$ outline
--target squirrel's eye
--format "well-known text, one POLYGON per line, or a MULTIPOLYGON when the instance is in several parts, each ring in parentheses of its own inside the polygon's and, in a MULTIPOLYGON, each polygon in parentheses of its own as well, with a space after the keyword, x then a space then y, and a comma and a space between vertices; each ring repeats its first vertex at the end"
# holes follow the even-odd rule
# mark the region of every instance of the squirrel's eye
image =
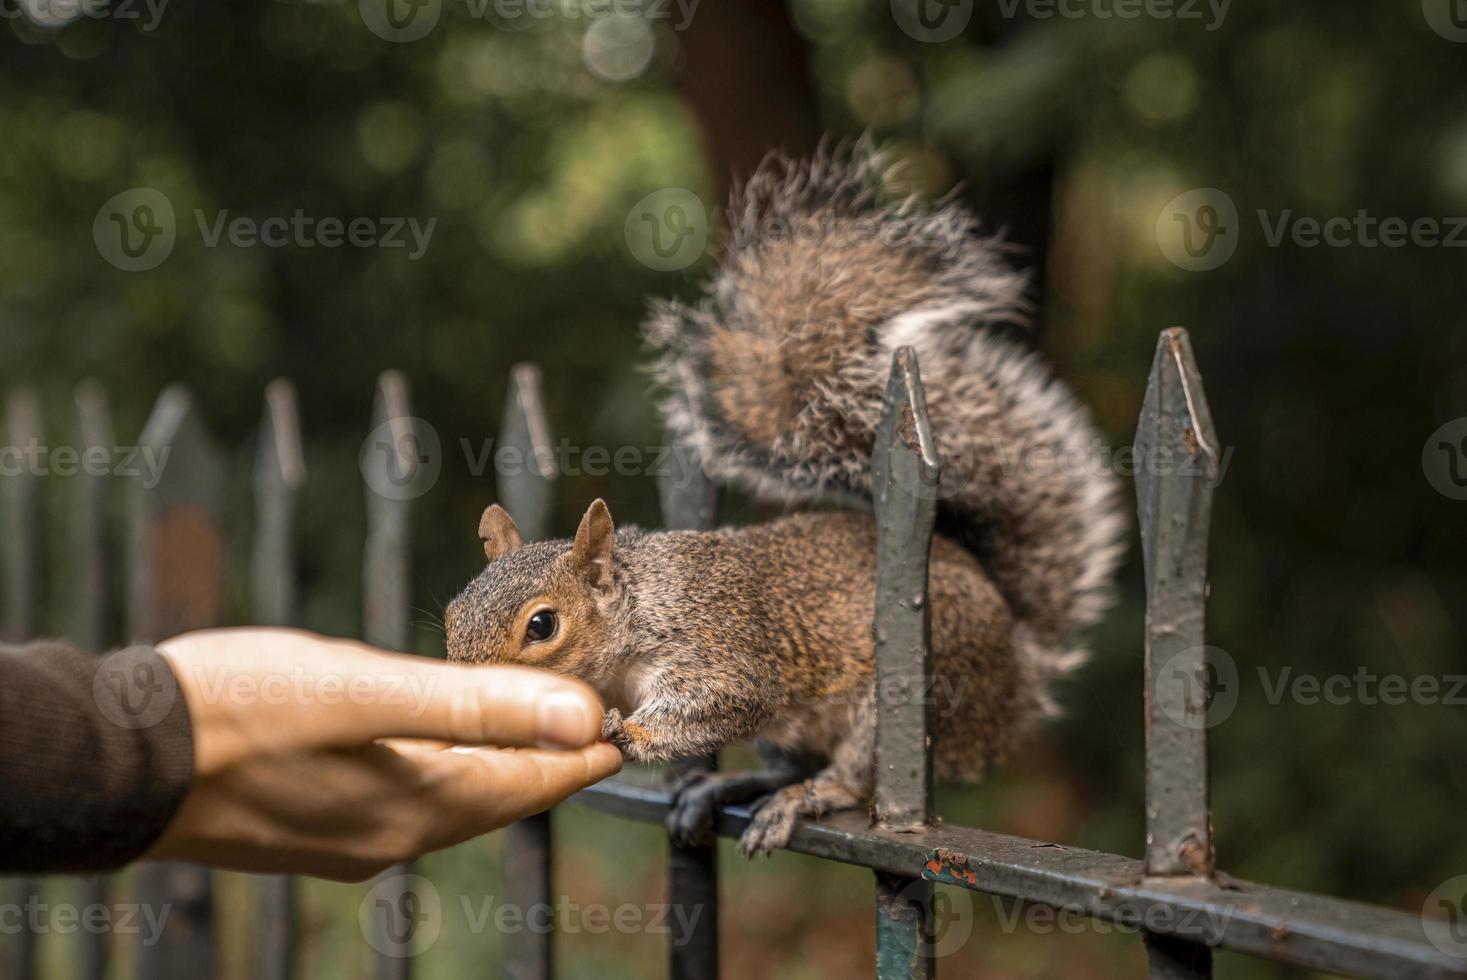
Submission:
POLYGON ((553 612, 547 610, 535 613, 528 621, 526 629, 526 637, 531 642, 537 642, 549 639, 554 633, 556 629, 556 618, 553 612))

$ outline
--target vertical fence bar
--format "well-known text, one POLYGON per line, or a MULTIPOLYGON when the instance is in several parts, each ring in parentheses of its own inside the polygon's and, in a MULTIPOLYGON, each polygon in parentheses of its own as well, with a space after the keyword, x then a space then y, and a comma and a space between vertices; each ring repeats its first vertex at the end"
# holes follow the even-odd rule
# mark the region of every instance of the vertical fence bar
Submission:
MULTIPOLYGON (((931 731, 926 693, 931 672, 928 567, 940 470, 914 351, 905 346, 895 352, 872 459, 875 516, 877 523, 877 566, 874 632, 876 677, 875 818, 879 825, 893 829, 916 828, 928 824, 932 816, 931 731)), ((877 872, 877 975, 880 980, 933 977, 932 882, 877 872)))
MULTIPOLYGON (((718 924, 718 869, 716 844, 681 846, 669 840, 668 859, 668 894, 677 921, 695 923, 691 935, 669 939, 669 977, 673 980, 716 980, 719 973, 718 924)), ((664 527, 674 530, 700 530, 710 528, 715 522, 717 495, 694 448, 675 444, 670 455, 671 465, 659 478, 659 490, 664 527)), ((694 769, 717 770, 719 756, 715 753, 673 763, 674 772, 679 776, 694 769)))
POLYGON ((19 472, 6 479, 3 493, 4 517, 3 561, 5 566, 3 613, 3 637, 10 642, 20 642, 32 637, 36 626, 38 587, 40 465, 43 459, 35 451, 44 444, 40 407, 35 394, 27 388, 12 392, 5 405, 6 442, 20 452, 19 472))
MULTIPOLYGON (((267 386, 253 481, 256 505, 252 563, 252 590, 253 620, 262 625, 292 625, 296 619, 296 585, 294 524, 296 495, 306 477, 294 386, 289 381, 279 378, 267 386)), ((297 903, 295 883, 291 877, 283 875, 259 878, 254 976, 263 980, 289 980, 294 974, 297 903)))
MULTIPOLYGON (((182 387, 172 386, 161 395, 140 439, 141 458, 157 464, 157 471, 145 467, 132 497, 130 632, 136 642, 153 643, 185 631, 219 624, 226 554, 216 509, 222 468, 191 397, 182 387)), ((209 870, 177 861, 142 865, 135 876, 138 899, 157 914, 168 909, 167 926, 155 942, 138 946, 134 976, 169 980, 214 975, 212 886, 209 870)))
MULTIPOLYGON (((421 441, 410 412, 408 384, 400 372, 389 370, 380 375, 374 401, 373 430, 360 460, 365 481, 368 526, 364 560, 364 633, 369 644, 402 652, 408 647, 410 623, 410 501, 426 488, 422 486, 424 458, 421 441)), ((411 975, 412 933, 418 921, 411 913, 416 901, 409 884, 412 865, 404 864, 385 870, 377 887, 374 977, 378 980, 407 980, 411 975)))
MULTIPOLYGON (((13 391, 6 404, 6 441, 21 454, 20 472, 6 479, 0 506, 3 510, 3 539, 0 543, 0 559, 4 565, 3 639, 8 642, 21 642, 33 637, 37 626, 39 502, 41 472, 29 462, 41 460, 32 450, 44 443, 39 402, 31 389, 13 391)), ((38 935, 31 929, 31 914, 22 914, 20 927, 10 935, 5 960, 8 977, 29 980, 36 974, 38 935)), ((40 880, 26 877, 7 882, 6 890, 22 910, 40 901, 40 880)))
MULTIPOLYGON (((503 505, 527 541, 545 537, 556 471, 548 424, 543 405, 540 370, 535 365, 524 363, 513 366, 500 433, 501 452, 496 455, 497 489, 503 505)), ((527 922, 533 910, 542 907, 553 908, 552 814, 546 811, 506 827, 502 847, 503 890, 510 905, 519 909, 527 922)), ((553 932, 522 929, 505 937, 504 962, 506 976, 516 980, 549 980, 553 975, 553 932)))
MULTIPOLYGON (((83 466, 78 474, 72 501, 70 548, 73 564, 72 586, 74 615, 73 638, 83 649, 100 654, 110 643, 107 525, 108 476, 105 471, 83 466)), ((81 454, 106 452, 109 460, 116 444, 105 392, 97 382, 87 381, 77 387, 74 399, 81 454)), ((107 931, 79 929, 75 935, 79 976, 85 980, 101 980, 107 969, 109 948, 107 931)), ((79 885, 81 908, 106 908, 111 883, 106 876, 97 875, 82 879, 79 885)))
MULTIPOLYGON (((1211 877, 1214 867, 1207 760, 1207 731, 1210 697, 1205 648, 1206 571, 1212 490, 1217 471, 1217 438, 1187 331, 1174 327, 1161 334, 1146 392, 1136 442, 1138 469, 1136 485, 1147 595, 1146 628, 1146 722, 1147 874, 1156 876, 1211 877)), ((1200 980, 1211 976, 1211 950, 1175 936, 1147 936, 1150 975, 1157 980, 1200 980)))

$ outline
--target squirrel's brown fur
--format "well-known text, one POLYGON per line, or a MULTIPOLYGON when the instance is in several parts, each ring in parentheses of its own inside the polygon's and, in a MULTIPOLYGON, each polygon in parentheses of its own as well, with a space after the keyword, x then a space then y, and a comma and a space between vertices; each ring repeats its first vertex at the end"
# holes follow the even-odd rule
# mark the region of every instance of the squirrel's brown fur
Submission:
MULTIPOLYGON (((734 203, 730 244, 702 303, 661 305, 648 326, 673 436, 698 450, 710 474, 785 503, 823 496, 869 499, 869 462, 892 350, 906 344, 916 349, 943 470, 939 506, 942 531, 931 549, 933 709, 938 774, 974 780, 1036 720, 1053 711, 1047 682, 1081 658, 1073 633, 1097 619, 1121 545, 1114 479, 1095 463, 1096 433, 1074 397, 1031 356, 983 327, 1022 314, 1023 279, 1004 264, 999 246, 975 234, 975 219, 953 204, 928 212, 911 203, 878 205, 879 169, 872 155, 860 150, 851 158, 826 153, 801 166, 776 161, 757 172, 734 203)), ((725 773, 690 781, 669 825, 684 837, 706 833, 714 806, 772 790, 742 839, 748 853, 784 845, 796 820, 869 800, 872 779, 875 522, 867 513, 808 513, 757 526, 708 532, 614 531, 604 504, 595 502, 573 540, 523 544, 505 512, 491 507, 480 527, 490 565, 446 611, 451 659, 536 664, 578 676, 597 687, 612 705, 605 732, 633 760, 664 760, 714 751, 732 741, 754 737, 819 770, 781 769, 774 778, 725 773), (529 618, 546 609, 554 613, 555 635, 527 638, 529 618)))

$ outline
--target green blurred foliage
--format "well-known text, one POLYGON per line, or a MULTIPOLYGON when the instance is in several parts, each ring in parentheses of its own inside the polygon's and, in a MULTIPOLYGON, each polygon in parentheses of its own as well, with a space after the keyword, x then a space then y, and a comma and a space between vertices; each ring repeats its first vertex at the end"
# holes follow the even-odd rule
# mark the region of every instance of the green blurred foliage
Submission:
MULTIPOLYGON (((894 188, 934 196, 958 184, 978 204, 1035 168, 1053 168, 1038 336, 1117 445, 1130 442, 1157 331, 1177 323, 1190 327, 1229 464, 1215 500, 1210 640, 1230 653, 1240 672, 1238 709, 1212 733, 1219 862, 1237 876, 1417 909, 1428 890, 1467 866, 1458 820, 1467 785, 1464 712, 1449 706, 1273 703, 1259 673, 1444 675, 1463 671, 1465 505, 1436 494, 1421 472, 1422 444, 1439 424, 1467 413, 1467 332, 1462 253, 1450 247, 1272 246, 1263 227, 1282 216, 1439 218, 1467 214, 1467 85, 1460 46, 1433 32, 1419 0, 1230 4, 1222 21, 1140 17, 1042 15, 1043 5, 982 6, 959 38, 926 44, 899 31, 885 2, 793 0, 788 12, 808 51, 811 92, 831 133, 873 132, 903 163, 894 188), (1200 186, 1221 189, 1239 211, 1237 254, 1210 272, 1180 270, 1159 249, 1157 217, 1176 195, 1200 186)), ((688 187, 711 205, 722 177, 676 79, 693 72, 670 20, 593 38, 586 20, 561 16, 493 25, 450 2, 436 31, 414 44, 385 43, 363 27, 357 4, 201 1, 169 5, 153 31, 111 16, 40 28, 7 4, 0 52, 0 389, 39 388, 55 440, 67 439, 72 386, 94 376, 110 390, 120 441, 133 439, 165 383, 191 385, 230 462, 231 619, 246 622, 250 451, 264 384, 281 375, 298 383, 310 474, 299 519, 304 625, 337 633, 359 631, 364 492, 356 464, 379 371, 400 368, 445 451, 441 480, 415 507, 417 650, 442 655, 434 616, 477 567, 476 517, 495 489, 466 459, 497 433, 509 366, 527 359, 542 365, 553 430, 577 446, 654 446, 660 437, 635 334, 647 295, 691 295, 699 269, 660 274, 635 262, 622 230, 633 203, 663 187, 688 187), (429 250, 414 261, 403 250, 209 247, 192 214, 438 219, 429 250), (92 238, 93 217, 110 196, 139 185, 163 191, 178 213, 176 248, 158 269, 128 274, 102 260, 92 238)), ((941 809, 950 821, 1134 854, 1142 844, 1141 593, 1134 560, 1090 666, 1061 692, 1067 715, 984 787, 944 789, 941 809)), ((724 958, 732 976, 825 977, 864 973, 872 944, 867 874, 786 855, 754 866, 725 851, 724 958)), ((943 964, 947 975, 1071 977, 1137 975, 1139 944, 1100 935, 1046 936, 1011 930, 980 895, 973 940, 943 964)), ((656 831, 573 810, 560 814, 560 885, 579 901, 660 902, 660 839, 656 831)), ((367 976, 370 959, 354 923, 361 887, 310 884, 305 892, 307 976, 367 976)), ((656 936, 563 936, 565 976, 655 976, 664 954, 656 936)), ((621 521, 657 522, 653 479, 613 473, 558 480, 554 527, 568 530, 587 501, 601 494, 621 521)), ((445 901, 498 893, 494 850, 480 841, 425 862, 445 901)), ((420 959, 423 977, 484 972, 498 938, 455 929, 420 959)), ((225 933, 251 915, 245 879, 222 875, 225 933)), ((55 568, 65 568, 64 488, 54 488, 50 526, 55 568)), ((60 574, 47 590, 50 629, 67 628, 68 592, 60 574)), ((1220 976, 1284 976, 1288 971, 1226 956, 1220 976)), ((248 947, 234 930, 228 969, 242 976, 248 947)))

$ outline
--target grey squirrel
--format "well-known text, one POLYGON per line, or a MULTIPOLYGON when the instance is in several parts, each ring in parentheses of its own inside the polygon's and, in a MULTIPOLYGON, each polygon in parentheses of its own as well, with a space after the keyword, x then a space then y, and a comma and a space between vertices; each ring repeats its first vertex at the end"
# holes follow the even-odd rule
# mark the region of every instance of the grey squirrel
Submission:
MULTIPOLYGON (((747 488, 760 499, 792 504, 828 497, 870 502, 870 459, 893 350, 909 344, 916 352, 943 472, 930 568, 935 754, 938 776, 975 781, 1039 720, 1056 713, 1047 686, 1086 656, 1075 635, 1103 613, 1125 530, 1114 475, 1074 461, 1092 459, 1099 438, 1086 412, 1035 356, 1001 336, 993 325, 1023 320, 1026 278, 1008 265, 1001 242, 979 235, 975 217, 959 205, 883 200, 881 158, 861 148, 821 152, 805 163, 771 158, 734 196, 720 265, 697 304, 657 303, 645 328, 671 437, 697 450, 710 477, 747 488)), ((696 773, 678 789, 667 827, 682 842, 707 839, 719 804, 761 799, 740 844, 747 855, 785 846, 796 821, 868 803, 873 786, 875 522, 868 512, 810 512, 753 526, 700 532, 617 529, 599 499, 588 508, 573 539, 525 543, 504 509, 489 506, 479 528, 489 564, 446 609, 449 657, 460 662, 530 664, 580 677, 611 704, 602 733, 635 761, 661 761, 709 753, 737 740, 757 739, 767 771, 696 773)))

